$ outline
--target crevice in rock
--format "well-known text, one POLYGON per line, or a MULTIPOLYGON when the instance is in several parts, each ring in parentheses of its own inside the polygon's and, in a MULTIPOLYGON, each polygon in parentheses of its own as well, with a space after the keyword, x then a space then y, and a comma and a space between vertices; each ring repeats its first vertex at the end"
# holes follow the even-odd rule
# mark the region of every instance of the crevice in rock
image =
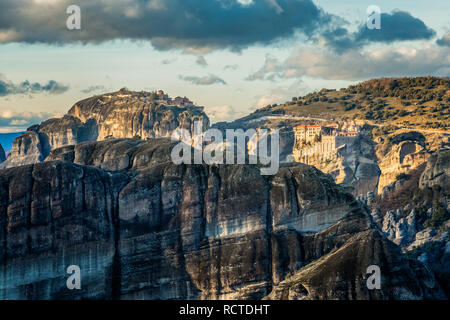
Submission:
POLYGON ((112 219, 114 234, 113 233, 114 247, 114 253, 112 266, 111 285, 111 300, 119 300, 121 296, 122 268, 121 270, 121 258, 119 250, 120 238, 120 232, 119 201, 119 197, 121 190, 117 190, 117 193, 115 192, 113 187, 113 183, 110 177, 110 181, 112 190, 111 195, 112 209, 112 219))
POLYGON ((295 210, 295 213, 296 215, 300 215, 300 205, 296 190, 300 189, 299 188, 299 186, 295 178, 295 176, 290 168, 288 168, 289 171, 291 175, 291 180, 293 187, 294 185, 294 190, 290 191, 291 192, 291 196, 293 197, 292 202, 295 206, 296 207, 291 209, 295 210))
POLYGON ((268 281, 267 290, 267 294, 271 292, 273 288, 274 278, 273 271, 273 267, 274 259, 272 251, 272 243, 273 221, 273 215, 272 211, 270 198, 271 186, 271 181, 269 180, 266 191, 267 196, 266 197, 267 204, 266 215, 266 223, 267 245, 267 255, 268 259, 267 266, 268 270, 267 271, 267 277, 268 281))
POLYGON ((32 204, 33 200, 34 188, 35 180, 33 174, 34 174, 35 164, 31 165, 30 176, 31 181, 30 186, 30 188, 31 192, 29 193, 28 212, 26 219, 27 238, 26 242, 27 248, 28 253, 32 253, 32 241, 30 233, 32 226, 31 216, 32 214, 32 204))

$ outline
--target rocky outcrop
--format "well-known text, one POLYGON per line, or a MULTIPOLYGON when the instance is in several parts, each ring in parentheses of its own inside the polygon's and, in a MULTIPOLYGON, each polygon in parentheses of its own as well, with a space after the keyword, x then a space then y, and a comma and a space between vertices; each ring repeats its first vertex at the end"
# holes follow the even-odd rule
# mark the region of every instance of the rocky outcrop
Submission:
POLYGON ((421 133, 415 132, 407 132, 391 137, 386 143, 377 145, 377 156, 379 160, 378 162, 381 172, 378 184, 378 192, 379 194, 383 192, 383 188, 396 181, 400 174, 406 174, 427 161, 430 155, 430 154, 425 145, 426 138, 421 133))
POLYGON ((382 222, 382 230, 388 238, 398 245, 405 245, 411 243, 415 238, 418 231, 420 227, 416 220, 416 213, 413 208, 409 214, 405 216, 398 209, 397 211, 391 210, 386 213, 383 218, 382 222))
POLYGON ((187 128, 192 134, 194 131, 194 121, 200 121, 205 131, 209 125, 209 119, 201 108, 194 106, 190 107, 170 106, 150 100, 145 93, 141 93, 129 91, 120 91, 120 92, 98 96, 83 100, 77 103, 69 110, 68 115, 77 118, 84 124, 91 119, 97 124, 97 140, 103 140, 109 137, 116 138, 131 138, 139 135, 142 139, 160 137, 170 137, 172 132, 178 128, 187 128))
MULTIPOLYGON (((360 300, 379 299, 387 300, 402 299, 406 300, 429 299, 447 299, 441 289, 437 290, 438 284, 433 274, 420 262, 402 258, 399 248, 382 236, 375 230, 365 230, 347 236, 340 247, 332 250, 288 277, 273 288, 267 299, 302 300, 329 300, 342 299, 360 300), (380 289, 369 290, 367 284, 368 273, 367 268, 371 265, 379 266, 381 279, 380 289), (413 278, 417 274, 421 279, 413 278)), ((343 220, 341 228, 348 228, 347 224, 355 222, 343 220)), ((331 229, 317 234, 324 237, 330 234, 331 229)))
POLYGON ((409 257, 426 264, 429 269, 433 271, 437 279, 447 296, 450 295, 450 268, 448 267, 450 259, 450 252, 445 251, 450 242, 449 234, 450 222, 450 201, 449 196, 450 186, 448 176, 448 170, 450 163, 448 156, 448 150, 444 149, 432 153, 427 162, 410 171, 395 182, 384 188, 384 193, 375 198, 370 205, 372 206, 372 217, 387 238, 400 246, 403 252, 409 257))
POLYGON ((444 150, 435 153, 429 158, 426 167, 420 178, 419 186, 421 188, 437 186, 450 188, 450 150, 444 150))
POLYGON ((354 188, 353 194, 356 196, 361 194, 365 195, 369 192, 373 192, 377 188, 380 171, 375 153, 375 144, 367 134, 363 133, 357 137, 352 144, 345 145, 337 149, 335 153, 330 158, 330 154, 326 156, 319 154, 309 156, 307 162, 323 172, 331 174, 335 179, 336 183, 350 185, 354 188))
MULTIPOLYGON (((261 176, 258 166, 242 165, 174 165, 170 160, 171 141, 166 139, 153 139, 147 142, 133 139, 120 139, 85 143, 52 151, 45 162, 0 171, 0 299, 99 298, 150 299, 257 299, 266 296, 283 281, 288 273, 294 273, 340 251, 348 252, 349 242, 353 252, 366 252, 367 241, 378 248, 381 236, 354 198, 344 189, 334 184, 332 178, 307 165, 282 166, 274 177, 261 176), (80 265, 82 277, 82 290, 68 290, 66 286, 68 265, 80 265)), ((333 289, 337 298, 353 298, 338 276, 332 281, 332 274, 344 274, 359 282, 366 264, 380 264, 391 280, 388 293, 370 295, 365 288, 355 297, 370 298, 440 297, 439 286, 429 283, 424 290, 422 280, 432 276, 419 268, 411 268, 393 245, 383 245, 383 249, 366 256, 356 264, 340 262, 324 263, 332 272, 321 282, 318 277, 314 283, 333 289), (384 260, 396 255, 394 262, 384 260), (390 294, 397 291, 403 294, 390 294)))
POLYGON ((43 160, 49 155, 50 151, 63 146, 74 145, 88 141, 100 141, 113 138, 129 138, 138 137, 142 139, 161 137, 170 137, 173 131, 181 127, 192 133, 194 132, 194 122, 199 121, 202 125, 202 130, 206 130, 209 125, 209 120, 202 108, 194 106, 186 106, 166 105, 149 98, 150 93, 121 90, 122 91, 92 97, 78 102, 61 118, 50 119, 39 125, 35 125, 29 128, 26 133, 16 139, 13 146, 13 150, 8 160, 0 168, 8 168, 21 165, 37 163, 43 160))
POLYGON ((49 151, 48 137, 45 135, 38 132, 32 131, 28 131, 14 140, 12 149, 10 154, 7 160, 0 164, 0 169, 8 168, 18 166, 30 164, 39 162, 44 160, 47 155, 48 155, 49 151))

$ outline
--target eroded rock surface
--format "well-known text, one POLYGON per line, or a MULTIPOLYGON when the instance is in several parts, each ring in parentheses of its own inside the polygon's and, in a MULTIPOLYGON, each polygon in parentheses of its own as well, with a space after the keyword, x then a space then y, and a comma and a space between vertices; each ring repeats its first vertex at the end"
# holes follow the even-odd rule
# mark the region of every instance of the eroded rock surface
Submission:
POLYGON ((447 149, 440 152, 435 153, 429 160, 425 169, 421 176, 419 184, 421 188, 437 186, 441 186, 442 187, 450 185, 450 150, 447 149))
POLYGON ((38 125, 34 125, 14 141, 12 153, 7 161, 1 164, 0 168, 8 168, 20 165, 36 163, 44 160, 52 150, 65 146, 78 144, 89 141, 100 141, 113 138, 138 138, 142 139, 162 137, 170 137, 173 131, 179 128, 187 129, 192 135, 194 131, 194 122, 198 121, 202 126, 203 131, 209 127, 209 119, 201 107, 193 106, 185 106, 167 105, 149 98, 150 93, 123 90, 117 92, 95 96, 78 102, 61 118, 50 119, 38 125))
POLYGON ((86 143, 54 150, 45 162, 0 171, 0 299, 96 298, 153 299, 260 299, 276 289, 289 273, 293 274, 303 267, 309 268, 320 262, 330 272, 315 278, 312 286, 305 284, 311 298, 413 298, 442 297, 439 285, 431 281, 433 276, 419 266, 413 268, 393 244, 387 244, 368 216, 351 194, 334 183, 332 178, 307 165, 282 166, 274 177, 264 177, 257 166, 243 165, 174 165, 170 160, 171 141, 164 139, 153 139, 147 142, 131 139, 121 139, 86 143), (378 262, 388 277, 390 290, 379 294, 367 292, 362 286, 365 268, 378 262), (80 265, 82 274, 82 291, 67 290, 65 269, 70 265, 80 265), (332 290, 334 294, 314 293, 312 287, 332 290), (359 284, 355 294, 349 289, 354 282, 359 284), (330 259, 340 253, 344 253, 338 260, 330 259))
MULTIPOLYGON (((297 300, 342 300, 347 299, 351 300, 386 299, 390 300, 399 299, 411 300, 422 299, 446 299, 445 295, 439 286, 434 276, 424 265, 417 261, 402 258, 399 248, 389 241, 376 231, 368 229, 355 231, 340 239, 343 243, 339 246, 334 248, 288 277, 283 281, 275 286, 267 298, 272 299, 297 300), (369 290, 367 284, 367 268, 370 264, 380 267, 381 279, 380 289, 369 290)), ((342 228, 348 228, 350 224, 354 224, 359 217, 345 218, 337 225, 342 228)), ((332 226, 329 230, 325 230, 316 235, 324 237, 334 235, 336 228, 332 226)))

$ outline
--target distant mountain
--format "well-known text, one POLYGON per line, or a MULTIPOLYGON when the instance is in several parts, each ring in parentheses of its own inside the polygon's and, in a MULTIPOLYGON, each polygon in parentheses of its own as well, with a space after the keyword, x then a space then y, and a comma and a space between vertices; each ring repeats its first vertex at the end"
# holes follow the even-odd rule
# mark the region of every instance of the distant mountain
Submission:
POLYGON ((17 132, 13 133, 0 133, 0 143, 3 147, 5 151, 11 150, 12 148, 12 144, 15 138, 16 138, 22 134, 24 132, 17 132))

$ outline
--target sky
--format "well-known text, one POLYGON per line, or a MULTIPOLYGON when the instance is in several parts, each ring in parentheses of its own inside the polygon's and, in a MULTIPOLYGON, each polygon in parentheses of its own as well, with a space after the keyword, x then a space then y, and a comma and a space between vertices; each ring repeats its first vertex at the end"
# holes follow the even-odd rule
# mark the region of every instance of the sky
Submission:
POLYGON ((213 122, 236 119, 268 104, 281 103, 293 97, 324 88, 341 88, 370 78, 400 76, 450 76, 450 0, 425 1, 345 0, 46 0, 0 0, 0 132, 17 132, 51 117, 61 117, 77 101, 93 95, 117 90, 123 87, 138 91, 163 89, 172 96, 187 96, 197 104, 202 105, 213 122), (66 12, 68 5, 79 5, 81 30, 69 30, 65 24, 70 15, 66 12), (381 10, 380 29, 367 29, 367 7, 376 4, 381 10))

